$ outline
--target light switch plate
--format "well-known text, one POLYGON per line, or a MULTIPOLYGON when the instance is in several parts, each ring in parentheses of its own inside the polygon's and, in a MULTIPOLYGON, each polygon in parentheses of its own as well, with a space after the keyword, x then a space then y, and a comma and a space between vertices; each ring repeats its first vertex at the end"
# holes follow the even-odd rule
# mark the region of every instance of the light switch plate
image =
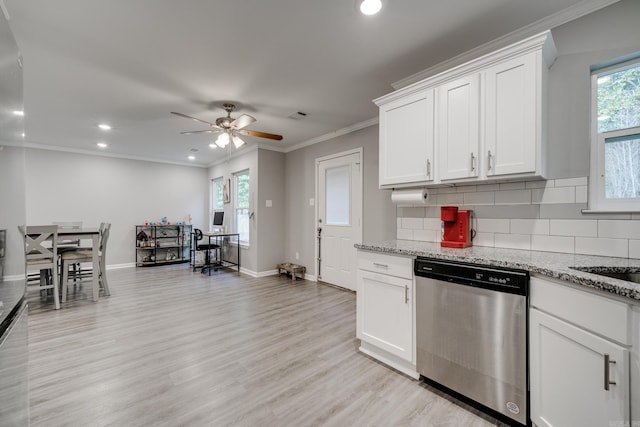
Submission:
POLYGON ((272 200, 266 200, 266 207, 272 207, 272 200))
POLYGON ((315 206, 315 200, 314 198, 310 198, 309 201, 309 206, 315 206))

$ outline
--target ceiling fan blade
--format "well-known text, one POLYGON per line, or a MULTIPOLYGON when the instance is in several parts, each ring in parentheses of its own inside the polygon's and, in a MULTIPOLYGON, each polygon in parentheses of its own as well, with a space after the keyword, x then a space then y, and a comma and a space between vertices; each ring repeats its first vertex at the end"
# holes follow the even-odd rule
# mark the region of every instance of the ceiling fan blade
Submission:
POLYGON ((171 112, 171 114, 189 119, 202 123, 206 124, 210 126, 215 127, 217 128, 218 126, 213 123, 203 120, 190 116, 181 113, 175 112, 171 112))
POLYGON ((188 135, 193 134, 208 134, 221 132, 223 130, 199 130, 197 131, 192 131, 180 132, 180 134, 188 135))
POLYGON ((247 135, 257 137, 270 139, 277 140, 279 141, 283 139, 283 136, 279 135, 262 132, 258 131, 248 130, 240 130, 237 132, 243 135, 247 135))
POLYGON ((256 121, 256 119, 249 115, 243 114, 237 118, 232 122, 230 123, 230 127, 234 128, 235 129, 241 129, 251 124, 256 121))

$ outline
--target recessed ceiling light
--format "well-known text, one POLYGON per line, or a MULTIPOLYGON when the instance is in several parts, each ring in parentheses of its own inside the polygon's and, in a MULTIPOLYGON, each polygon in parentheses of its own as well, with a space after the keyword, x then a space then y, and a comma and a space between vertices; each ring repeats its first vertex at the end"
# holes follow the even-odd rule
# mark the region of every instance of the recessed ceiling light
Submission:
POLYGON ((99 148, 107 148, 108 146, 108 144, 104 142, 98 142, 97 145, 99 148))
POLYGON ((110 130, 113 128, 110 125, 106 124, 98 124, 98 127, 102 130, 106 130, 104 131, 110 130))
POLYGON ((194 159, 195 161, 196 157, 192 155, 190 155, 189 154, 188 159, 193 161, 194 159))
POLYGON ((366 15, 373 15, 377 13, 381 10, 382 6, 382 4, 381 0, 363 0, 360 4, 360 12, 366 15))
POLYGON ((24 116, 24 111, 22 110, 14 110, 13 113, 14 115, 19 116, 24 116))
POLYGON ((23 131, 22 136, 22 138, 25 138, 26 135, 23 131))

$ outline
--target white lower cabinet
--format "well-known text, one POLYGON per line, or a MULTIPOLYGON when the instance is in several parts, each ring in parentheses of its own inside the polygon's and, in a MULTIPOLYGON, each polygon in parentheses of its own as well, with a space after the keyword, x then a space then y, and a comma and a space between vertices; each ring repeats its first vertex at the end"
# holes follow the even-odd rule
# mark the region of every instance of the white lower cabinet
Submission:
POLYGON ((531 289, 530 329, 530 365, 531 419, 538 426, 630 426, 630 342, 615 342, 610 336, 629 337, 626 333, 630 311, 628 305, 541 279, 532 278, 531 289), (608 334, 607 328, 613 328, 615 322, 610 321, 611 317, 623 320, 608 334), (593 328, 602 330, 594 331, 589 325, 594 319, 603 319, 593 328))
POLYGON ((411 258, 359 251, 358 258, 357 301, 357 336, 361 341, 361 351, 415 378, 419 375, 415 372, 414 327, 414 297, 413 262, 411 258))

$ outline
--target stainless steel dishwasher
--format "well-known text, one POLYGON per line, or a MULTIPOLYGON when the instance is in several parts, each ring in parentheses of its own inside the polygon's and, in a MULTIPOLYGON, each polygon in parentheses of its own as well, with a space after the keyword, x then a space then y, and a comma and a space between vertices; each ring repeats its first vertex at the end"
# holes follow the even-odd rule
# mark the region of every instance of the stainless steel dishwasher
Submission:
POLYGON ((416 305, 417 369, 424 381, 497 418, 512 425, 529 425, 528 360, 527 344, 529 275, 527 271, 512 270, 424 258, 417 258, 414 264, 416 279, 416 305))

